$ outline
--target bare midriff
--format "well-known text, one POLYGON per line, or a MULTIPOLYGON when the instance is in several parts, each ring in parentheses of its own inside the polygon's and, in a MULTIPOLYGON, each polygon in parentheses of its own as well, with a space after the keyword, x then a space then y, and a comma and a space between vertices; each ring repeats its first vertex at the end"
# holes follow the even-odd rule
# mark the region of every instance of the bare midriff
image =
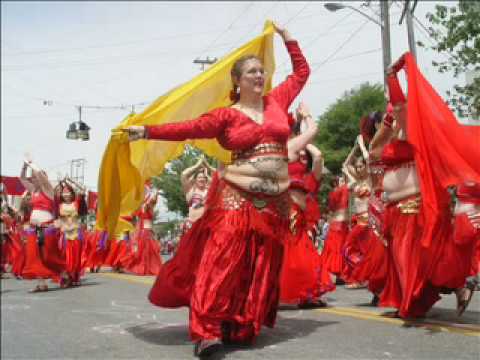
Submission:
POLYGON ((295 203, 303 210, 307 209, 306 208, 306 203, 308 194, 305 192, 301 190, 296 189, 293 189, 289 190, 290 197, 294 203, 295 203))
POLYGON ((406 166, 394 169, 386 170, 383 181, 383 189, 386 194, 385 199, 386 203, 396 202, 409 197, 420 193, 420 187, 415 166, 411 163, 410 166, 406 166))
POLYGON ((205 209, 203 205, 202 207, 197 208, 191 207, 189 208, 188 219, 192 222, 194 222, 200 218, 203 214, 205 209))
POLYGON ((33 209, 30 218, 30 224, 35 225, 41 225, 48 222, 52 221, 54 218, 52 214, 48 211, 45 210, 33 209))
POLYGON ((246 158, 238 158, 234 160, 232 164, 225 166, 223 178, 234 185, 247 192, 273 196, 286 192, 289 186, 288 159, 284 152, 271 152, 271 153, 259 155, 255 154, 246 158))
POLYGON ((368 196, 360 197, 355 196, 354 198, 353 196, 353 206, 354 214, 358 214, 366 212, 368 209, 368 196))
POLYGON ((146 229, 152 229, 153 225, 152 227, 152 221, 150 220, 143 220, 143 228, 146 229))
POLYGON ((460 201, 456 203, 454 211, 454 214, 458 214, 467 213, 467 214, 480 213, 480 205, 478 204, 468 203, 460 201))
POLYGON ((346 221, 347 217, 347 209, 339 209, 334 212, 331 217, 331 221, 342 222, 346 221))

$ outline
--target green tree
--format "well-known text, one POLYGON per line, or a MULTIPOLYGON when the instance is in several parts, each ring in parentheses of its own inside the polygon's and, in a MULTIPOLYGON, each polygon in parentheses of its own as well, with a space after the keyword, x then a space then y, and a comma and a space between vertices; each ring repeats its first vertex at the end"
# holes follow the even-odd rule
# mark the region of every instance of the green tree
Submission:
POLYGON ((382 84, 373 84, 365 83, 357 87, 346 92, 319 117, 318 129, 318 133, 315 139, 315 145, 321 149, 325 159, 325 165, 333 174, 325 176, 322 182, 322 188, 319 194, 321 204, 323 211, 327 207, 328 195, 331 189, 330 180, 336 175, 341 174, 341 168, 359 133, 359 122, 361 118, 374 111, 384 111, 386 103, 382 84))
MULTIPOLYGON (((166 201, 166 205, 169 211, 177 213, 185 217, 188 213, 188 206, 181 186, 180 177, 182 172, 187 168, 194 165, 198 158, 203 152, 196 148, 187 145, 183 154, 178 158, 169 162, 160 176, 153 178, 153 186, 159 190, 161 195, 166 201)), ((207 160, 211 163, 213 163, 212 159, 206 156, 207 160)))
MULTIPOLYGON (((429 27, 430 35, 435 39, 436 45, 429 47, 443 56, 447 60, 441 61, 432 61, 433 65, 442 73, 453 71, 454 76, 464 75, 468 71, 474 71, 477 75, 469 85, 455 85, 453 91, 447 91, 448 102, 459 116, 465 116, 469 113, 479 115, 480 111, 480 69, 480 2, 461 0, 451 7, 435 5, 435 11, 426 15, 431 24, 429 27)), ((428 47, 422 43, 418 42, 419 46, 428 47)))

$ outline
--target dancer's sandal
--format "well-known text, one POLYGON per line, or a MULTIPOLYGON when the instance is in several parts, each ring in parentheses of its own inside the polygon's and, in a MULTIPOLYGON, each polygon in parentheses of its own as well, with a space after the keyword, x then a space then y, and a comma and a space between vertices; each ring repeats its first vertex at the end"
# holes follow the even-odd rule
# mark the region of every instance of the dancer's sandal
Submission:
POLYGON ((30 290, 29 293, 33 293, 42 292, 48 291, 48 285, 39 285, 41 284, 37 285, 36 286, 35 288, 30 290))
POLYGON ((474 292, 475 285, 467 282, 466 286, 464 288, 460 289, 460 295, 457 294, 457 316, 459 317, 464 313, 468 306, 473 296, 474 292), (465 293, 467 294, 465 297, 465 293))
POLYGON ((195 346, 194 351, 194 355, 200 358, 207 358, 209 357, 223 348, 223 344, 221 340, 219 339, 212 339, 210 340, 202 340, 196 343, 195 346))

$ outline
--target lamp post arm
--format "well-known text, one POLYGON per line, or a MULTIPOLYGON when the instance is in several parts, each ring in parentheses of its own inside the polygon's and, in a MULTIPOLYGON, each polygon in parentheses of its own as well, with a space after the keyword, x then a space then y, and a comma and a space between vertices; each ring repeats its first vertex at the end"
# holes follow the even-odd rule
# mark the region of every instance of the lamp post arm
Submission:
POLYGON ((372 17, 360 10, 352 6, 348 5, 344 5, 344 7, 349 8, 353 10, 367 18, 378 25, 382 28, 383 28, 383 23, 382 25, 379 21, 372 17))

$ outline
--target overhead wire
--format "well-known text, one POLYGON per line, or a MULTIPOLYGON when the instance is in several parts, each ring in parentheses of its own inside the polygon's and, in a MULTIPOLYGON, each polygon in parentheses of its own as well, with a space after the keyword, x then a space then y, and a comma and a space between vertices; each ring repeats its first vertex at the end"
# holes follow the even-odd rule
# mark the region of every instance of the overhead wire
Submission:
POLYGON ((212 46, 223 36, 229 31, 230 31, 233 25, 248 11, 253 4, 255 2, 249 2, 237 17, 235 17, 233 21, 227 26, 227 29, 219 33, 217 37, 200 53, 200 56, 204 55, 207 51, 209 51, 212 46))
POLYGON ((339 52, 357 35, 365 26, 369 21, 367 18, 359 27, 355 29, 345 41, 333 52, 326 58, 315 67, 313 69, 312 68, 310 73, 311 75, 316 72, 319 68, 325 64, 331 59, 339 52))

